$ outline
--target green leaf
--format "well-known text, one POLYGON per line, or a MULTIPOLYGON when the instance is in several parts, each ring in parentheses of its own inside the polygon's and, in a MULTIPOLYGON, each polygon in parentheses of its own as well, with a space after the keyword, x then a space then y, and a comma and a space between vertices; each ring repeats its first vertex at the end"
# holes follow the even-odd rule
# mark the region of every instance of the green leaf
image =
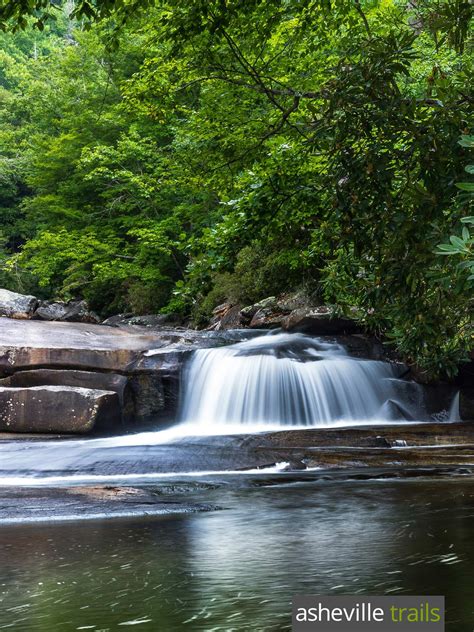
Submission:
POLYGON ((460 189, 464 191, 470 192, 474 192, 474 182, 463 182, 459 183, 456 183, 456 186, 460 189))
POLYGON ((462 239, 454 235, 450 237, 451 244, 457 248, 463 250, 465 247, 465 243, 462 239))
POLYGON ((459 141, 458 141, 461 146, 469 148, 474 148, 474 136, 464 135, 463 135, 459 141))

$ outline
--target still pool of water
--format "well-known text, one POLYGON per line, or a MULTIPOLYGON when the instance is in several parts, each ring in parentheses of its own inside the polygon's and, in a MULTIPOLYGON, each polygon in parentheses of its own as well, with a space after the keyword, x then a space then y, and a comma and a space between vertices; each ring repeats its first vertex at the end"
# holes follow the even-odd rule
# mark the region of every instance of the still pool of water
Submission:
POLYGON ((321 481, 299 482, 269 480, 239 487, 223 484, 207 491, 196 491, 195 498, 219 505, 223 510, 177 517, 0 527, 0 629, 28 632, 110 631, 130 629, 148 631, 277 631, 290 629, 291 597, 297 593, 344 594, 446 594, 448 632, 461 632, 474 630, 474 481, 464 478, 451 479, 386 481, 321 481))

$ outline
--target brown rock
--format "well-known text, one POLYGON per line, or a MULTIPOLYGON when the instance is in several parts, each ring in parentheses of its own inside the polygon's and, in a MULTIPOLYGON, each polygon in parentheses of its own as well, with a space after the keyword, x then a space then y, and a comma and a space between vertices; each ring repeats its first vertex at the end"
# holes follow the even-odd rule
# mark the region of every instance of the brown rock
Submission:
POLYGON ((128 372, 142 359, 145 352, 151 349, 158 348, 167 344, 159 334, 148 332, 144 333, 117 328, 79 323, 29 321, 25 322, 8 319, 0 319, 0 370, 9 373, 22 369, 47 367, 52 368, 71 368, 128 372))
POLYGON ((0 387, 0 430, 8 432, 88 433, 97 426, 101 429, 112 426, 120 419, 120 406, 117 394, 113 392, 64 386, 40 386, 27 388, 0 387))
POLYGON ((239 328, 242 327, 241 307, 239 305, 235 305, 231 303, 225 303, 218 306, 213 310, 213 314, 208 329, 216 331, 239 328))
POLYGON ((127 422, 135 415, 134 402, 128 376, 111 373, 106 373, 61 369, 37 369, 17 372, 7 378, 0 380, 0 386, 19 388, 26 388, 40 386, 67 386, 115 392, 118 396, 122 412, 122 421, 127 422))

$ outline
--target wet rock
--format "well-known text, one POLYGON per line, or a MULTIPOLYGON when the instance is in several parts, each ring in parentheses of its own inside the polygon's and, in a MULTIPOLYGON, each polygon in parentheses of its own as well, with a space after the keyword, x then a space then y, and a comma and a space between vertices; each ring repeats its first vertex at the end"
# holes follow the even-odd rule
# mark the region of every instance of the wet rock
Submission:
POLYGON ((146 420, 155 418, 166 409, 167 401, 165 397, 165 388, 164 381, 161 375, 157 373, 144 373, 130 377, 130 386, 133 393, 134 405, 134 414, 137 420, 146 420))
POLYGON ((362 448, 371 447, 380 447, 393 445, 395 441, 402 441, 411 446, 444 445, 448 444, 469 445, 474 445, 474 423, 464 422, 451 423, 439 422, 433 423, 426 422, 417 424, 396 424, 374 427, 367 426, 340 428, 331 428, 297 429, 286 431, 263 433, 253 437, 248 435, 239 437, 241 444, 247 449, 253 447, 284 450, 289 447, 339 447, 350 446, 362 448))
POLYGON ((122 313, 118 314, 108 317, 107 319, 103 320, 101 324, 106 326, 117 327, 129 324, 129 320, 134 317, 134 313, 122 313))
POLYGON ((29 295, 23 295, 4 289, 0 289, 0 316, 17 319, 30 319, 33 315, 35 309, 38 303, 38 301, 36 297, 29 295))
POLYGON ((97 426, 103 429, 115 425, 120 418, 120 406, 118 397, 115 392, 64 386, 39 386, 26 388, 0 387, 0 430, 11 432, 26 432, 85 433, 89 432, 97 426))
POLYGON ((462 388, 460 392, 459 404, 460 414, 461 419, 467 421, 474 421, 474 387, 470 388, 462 388))
POLYGON ((215 510, 219 508, 214 505, 191 502, 184 498, 164 500, 148 489, 119 486, 74 486, 76 487, 38 488, 5 487, 0 490, 0 504, 2 508, 0 523, 36 522, 59 520, 108 519, 122 517, 179 514, 215 510))
MULTIPOLYGON (((374 337, 364 334, 355 334, 351 335, 338 335, 337 338, 328 338, 336 341, 344 346, 350 356, 366 359, 386 361, 391 359, 386 348, 381 341, 374 337)), ((409 373, 405 368, 399 372, 401 376, 404 372, 406 378, 409 373)))

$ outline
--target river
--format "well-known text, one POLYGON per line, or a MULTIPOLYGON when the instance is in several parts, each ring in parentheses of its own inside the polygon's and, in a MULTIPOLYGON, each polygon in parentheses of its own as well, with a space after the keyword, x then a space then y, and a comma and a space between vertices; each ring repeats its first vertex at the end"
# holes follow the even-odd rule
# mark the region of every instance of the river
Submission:
POLYGON ((470 478, 401 480, 329 481, 284 473, 265 476, 206 477, 186 488, 187 495, 218 506, 221 510, 180 516, 2 526, 0 530, 0 598, 2 606, 0 629, 34 632, 86 630, 105 631, 132 629, 151 631, 273 631, 290 629, 291 598, 296 593, 347 594, 446 594, 448 631, 463 632, 474 628, 474 540, 473 536, 474 482, 470 478))

